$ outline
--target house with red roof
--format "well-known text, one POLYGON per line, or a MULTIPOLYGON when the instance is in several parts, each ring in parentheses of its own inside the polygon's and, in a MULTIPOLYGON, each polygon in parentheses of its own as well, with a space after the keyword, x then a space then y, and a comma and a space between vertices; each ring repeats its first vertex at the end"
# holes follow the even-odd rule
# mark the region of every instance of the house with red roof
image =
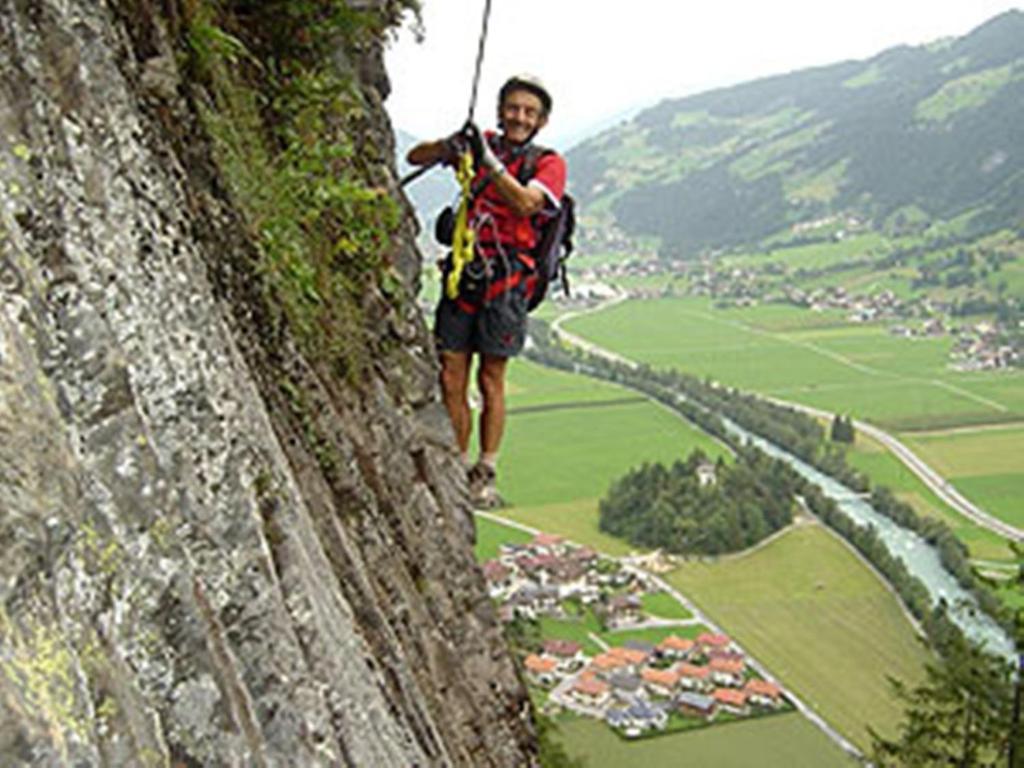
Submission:
POLYGON ((567 674, 579 668, 586 660, 581 644, 569 640, 557 639, 544 640, 543 649, 543 655, 555 660, 560 673, 567 674))
POLYGON ((482 569, 487 585, 489 596, 493 599, 499 599, 507 595, 513 584, 514 570, 494 559, 483 562, 482 569))
POLYGON ((711 672, 711 679, 720 685, 737 687, 743 685, 745 664, 744 660, 725 659, 717 658, 711 660, 708 666, 711 672))
POLYGON ((553 555, 559 553, 562 549, 565 543, 564 537, 554 534, 540 532, 529 542, 528 546, 536 552, 540 553, 553 555))
POLYGON ((732 646, 732 641, 730 637, 724 634, 708 633, 702 633, 697 637, 696 642, 704 653, 708 653, 715 650, 729 650, 732 646))
POLYGON ((671 659, 686 659, 696 646, 693 640, 686 638, 681 638, 675 635, 670 635, 662 640, 657 647, 657 652, 662 658, 671 659))
POLYGON ((679 681, 679 677, 677 672, 671 669, 659 669, 648 667, 641 670, 641 678, 649 691, 653 694, 658 696, 671 697, 676 691, 679 681))
POLYGON ((713 692, 712 696, 721 709, 731 712, 738 715, 745 715, 749 713, 748 698, 748 694, 744 691, 731 688, 718 688, 713 692))
POLYGON ((631 665, 624 659, 606 652, 592 658, 590 668, 600 675, 607 675, 620 670, 629 670, 631 665))
POLYGON ((596 678, 581 677, 573 685, 569 694, 585 706, 602 707, 610 698, 610 687, 608 683, 596 678))
POLYGON ((642 602, 638 596, 631 594, 619 594, 612 597, 608 603, 608 624, 613 627, 637 623, 642 618, 642 602))
POLYGON ((711 685, 711 673, 709 668, 684 662, 676 664, 674 669, 677 674, 680 686, 687 689, 700 691, 710 689, 711 685))
POLYGON ((534 682, 540 685, 547 687, 553 685, 557 682, 557 662, 553 659, 540 656, 536 654, 530 654, 526 659, 524 663, 527 676, 534 682))
POLYGON ((614 657, 624 660, 629 666, 635 670, 645 664, 651 655, 643 650, 619 646, 610 648, 605 652, 614 657))
POLYGON ((770 681, 759 679, 750 679, 742 689, 748 694, 750 702, 758 705, 776 707, 781 706, 784 702, 782 688, 777 684, 770 681))

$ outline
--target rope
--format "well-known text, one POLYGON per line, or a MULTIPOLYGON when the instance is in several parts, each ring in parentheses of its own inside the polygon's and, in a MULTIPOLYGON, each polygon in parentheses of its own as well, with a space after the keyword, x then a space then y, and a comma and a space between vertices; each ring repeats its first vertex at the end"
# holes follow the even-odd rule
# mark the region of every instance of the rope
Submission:
POLYGON ((467 122, 472 122, 474 115, 480 77, 482 69, 482 64, 488 31, 488 26, 491 7, 491 0, 486 0, 485 8, 483 17, 482 30, 479 40, 475 71, 468 113, 467 122))

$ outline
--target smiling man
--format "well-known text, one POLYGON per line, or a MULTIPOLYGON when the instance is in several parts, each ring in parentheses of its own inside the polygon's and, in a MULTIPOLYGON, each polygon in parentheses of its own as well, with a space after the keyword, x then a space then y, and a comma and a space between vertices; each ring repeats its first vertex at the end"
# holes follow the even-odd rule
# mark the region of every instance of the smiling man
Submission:
MULTIPOLYGON (((440 161, 453 167, 467 147, 473 151, 476 170, 468 224, 476 233, 474 259, 464 270, 457 298, 451 298, 443 292, 435 314, 435 336, 441 359, 441 385, 445 404, 454 429, 457 445, 467 470, 473 501, 480 507, 490 508, 502 505, 496 487, 497 458, 505 426, 505 382, 508 359, 520 353, 526 337, 527 311, 536 266, 533 257, 544 219, 557 214, 566 181, 566 163, 559 154, 533 145, 534 136, 547 124, 552 106, 551 94, 537 78, 523 74, 508 79, 499 91, 497 116, 500 132, 481 133, 473 123, 447 138, 418 145, 408 153, 409 164, 424 165, 440 161), (473 355, 479 358, 477 381, 482 401, 479 425, 480 458, 471 465, 468 457, 473 419, 467 398, 473 355)), ((450 255, 443 272, 451 270, 450 255)))

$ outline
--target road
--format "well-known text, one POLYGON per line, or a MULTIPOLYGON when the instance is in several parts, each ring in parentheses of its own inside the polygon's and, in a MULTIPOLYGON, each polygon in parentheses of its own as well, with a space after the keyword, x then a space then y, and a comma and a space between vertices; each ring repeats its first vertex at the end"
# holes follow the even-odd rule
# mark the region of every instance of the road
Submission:
MULTIPOLYGON (((904 444, 890 434, 867 422, 854 420, 853 424, 856 429, 881 443, 890 451, 937 495, 958 512, 978 525, 1015 541, 1024 541, 1024 531, 994 517, 963 496, 952 484, 927 464, 904 444)), ((774 398, 765 398, 769 401, 795 409, 813 416, 829 419, 833 417, 832 413, 801 404, 774 398)))
MULTIPOLYGON (((966 498, 949 482, 894 436, 867 422, 855 420, 854 425, 856 429, 881 443, 940 498, 960 514, 982 527, 1018 542, 1024 541, 1024 530, 1011 525, 991 515, 966 498)), ((627 295, 621 294, 589 309, 565 314, 556 319, 552 325, 552 331, 565 341, 590 353, 635 368, 639 364, 623 356, 605 349, 562 328, 562 323, 572 318, 604 310, 627 299, 627 295)), ((832 413, 798 403, 777 398, 762 396, 767 400, 818 417, 832 419, 832 413)))

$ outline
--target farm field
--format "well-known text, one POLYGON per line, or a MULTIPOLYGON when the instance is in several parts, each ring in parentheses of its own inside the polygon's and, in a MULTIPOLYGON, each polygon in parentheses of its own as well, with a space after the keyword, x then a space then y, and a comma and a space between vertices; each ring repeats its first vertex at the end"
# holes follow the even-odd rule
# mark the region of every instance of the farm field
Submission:
MULTIPOLYGON (((864 712, 884 713, 876 725, 885 728, 899 710, 883 681, 887 673, 912 680, 921 654, 911 627, 902 614, 897 601, 854 555, 819 527, 796 529, 754 554, 713 564, 687 564, 674 576, 676 587, 693 596, 710 617, 734 635, 789 687, 819 705, 819 712, 848 736, 863 744, 864 712), (766 605, 757 607, 758 595, 738 591, 735 597, 744 603, 741 611, 725 599, 720 613, 709 581, 763 588, 766 605), (847 674, 852 660, 868 665, 878 677, 847 674), (813 577, 832 588, 812 590, 799 580, 813 577), (840 691, 829 668, 834 663, 844 672, 840 691), (779 644, 773 658, 757 643, 779 644), (714 576, 702 577, 703 569, 714 569, 714 576), (793 538, 806 544, 791 548, 793 538), (840 652, 846 661, 832 658, 840 652), (806 667, 797 661, 806 655, 806 667)), ((631 403, 621 405, 516 411, 509 416, 509 432, 499 468, 501 490, 514 505, 500 511, 507 518, 562 535, 612 555, 628 554, 630 545, 599 532, 597 502, 611 481, 644 458, 671 460, 685 455, 696 443, 713 456, 725 449, 656 405, 631 403), (632 443, 633 433, 641 433, 644 439, 632 443)), ((509 406, 528 401, 532 407, 574 403, 585 385, 569 374, 543 370, 525 361, 515 362, 509 406)), ((832 758, 846 758, 809 724, 798 724, 814 737, 805 745, 802 764, 829 765, 832 758)), ((659 765, 644 758, 647 748, 663 740, 620 744, 644 764, 659 765)), ((667 744, 679 738, 713 738, 714 730, 663 737, 667 744)), ((609 386, 610 400, 622 399, 624 390, 609 386)), ((770 729, 769 721, 785 722, 784 718, 768 718, 757 726, 770 729)), ((567 628, 552 626, 548 630, 559 634, 567 628)), ((691 627, 669 630, 682 635, 691 627)), ((481 540, 495 536, 481 533, 481 540)))
POLYGON ((797 713, 789 713, 634 741, 626 741, 595 721, 579 718, 559 722, 561 740, 571 755, 585 758, 587 768, 622 768, 626 766, 713 766, 717 768, 747 768, 754 764, 762 768, 793 768, 812 765, 816 768, 849 768, 857 764, 808 721, 797 713))
POLYGON ((672 366, 744 389, 862 418, 891 431, 947 468, 960 491, 990 512, 1011 522, 1024 523, 1024 515, 1013 500, 1024 495, 1024 425, 1024 372, 960 373, 946 367, 950 338, 908 339, 893 337, 880 325, 848 325, 838 316, 775 305, 715 311, 707 299, 689 298, 627 303, 569 321, 566 329, 629 357, 658 366, 672 366), (998 451, 1000 466, 979 473, 975 463, 998 451), (1019 425, 1007 434, 995 428, 1004 425, 1019 425), (946 432, 976 426, 975 433, 946 432))
MULTIPOLYGON (((635 393, 609 384, 587 382, 582 376, 548 370, 522 359, 510 367, 507 407, 509 412, 499 471, 499 488, 507 502, 528 516, 531 508, 596 500, 605 493, 610 482, 643 461, 672 461, 686 457, 694 448, 700 448, 713 458, 726 453, 726 449, 695 427, 661 407, 644 400, 617 402, 635 397, 635 393), (527 403, 531 408, 546 407, 538 410, 521 410, 527 403)), ((550 530, 523 517, 522 521, 543 529, 550 530)), ((548 510, 554 517, 565 516, 557 510, 548 510)))
POLYGON ((666 578, 737 638, 739 642, 836 728, 864 750, 870 743, 867 726, 889 735, 902 712, 891 696, 886 677, 893 676, 912 684, 920 683, 927 656, 895 598, 888 593, 877 577, 839 540, 818 523, 799 527, 745 557, 722 562, 688 562, 666 578))
POLYGON ((931 466, 953 482, 958 489, 985 509, 1018 527, 1024 527, 1024 507, 1020 504, 1024 496, 1024 473, 1020 467, 1024 453, 1024 426, 1015 426, 974 430, 959 430, 952 432, 921 433, 905 436, 906 443, 931 466))
POLYGON ((882 326, 839 324, 836 314, 816 313, 787 306, 765 306, 715 311, 706 298, 683 298, 623 303, 600 313, 575 318, 567 323, 566 329, 636 360, 658 366, 674 366, 695 374, 714 378, 726 384, 853 415, 894 430, 938 428, 1024 419, 1024 373, 1009 373, 994 375, 948 371, 946 358, 952 341, 946 337, 908 340, 891 336, 882 326))

